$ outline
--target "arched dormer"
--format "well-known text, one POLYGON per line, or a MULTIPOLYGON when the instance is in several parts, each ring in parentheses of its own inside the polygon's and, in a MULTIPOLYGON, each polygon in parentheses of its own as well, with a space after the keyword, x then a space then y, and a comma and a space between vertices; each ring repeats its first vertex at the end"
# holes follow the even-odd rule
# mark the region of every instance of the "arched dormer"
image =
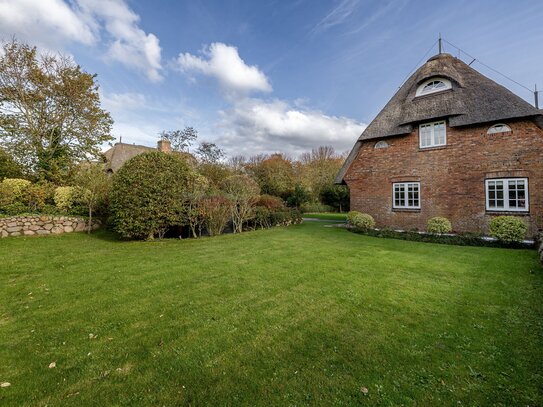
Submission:
POLYGON ((389 146, 389 145, 386 141, 382 140, 375 143, 374 148, 377 149, 381 149, 388 148, 389 146))
POLYGON ((452 89, 451 81, 445 78, 439 77, 435 77, 425 81, 417 87, 416 96, 422 96, 435 93, 441 92, 447 90, 452 89))

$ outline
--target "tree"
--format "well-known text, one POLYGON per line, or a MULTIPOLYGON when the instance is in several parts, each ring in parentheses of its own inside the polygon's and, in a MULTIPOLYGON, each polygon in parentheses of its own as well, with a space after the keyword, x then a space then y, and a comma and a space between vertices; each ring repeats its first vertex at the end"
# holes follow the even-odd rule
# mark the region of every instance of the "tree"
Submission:
POLYGON ((12 156, 5 151, 0 148, 0 181, 5 178, 20 178, 23 174, 23 170, 19 164, 14 160, 12 156))
POLYGON ((88 209, 88 226, 87 230, 89 234, 92 229, 92 221, 93 213, 99 205, 103 204, 107 199, 108 192, 111 184, 110 179, 104 170, 103 166, 99 164, 90 163, 88 164, 81 165, 75 175, 74 180, 78 188, 77 200, 88 209))
POLYGON ((310 196, 307 190, 301 185, 297 184, 294 189, 290 195, 287 199, 287 204, 296 208, 297 209, 303 204, 309 202, 310 196))
POLYGON ((182 130, 178 130, 162 131, 160 134, 161 139, 164 139, 170 141, 173 150, 187 152, 189 148, 197 138, 198 134, 197 130, 192 127, 186 127, 182 130))
POLYGON ((294 188, 295 184, 295 174, 293 164, 287 157, 282 154, 274 154, 268 157, 257 156, 251 157, 246 167, 248 172, 258 183, 263 193, 286 198, 294 188))
POLYGON ((332 207, 340 212, 347 211, 349 210, 350 200, 349 190, 346 186, 342 185, 327 185, 322 189, 320 196, 322 203, 323 203, 332 207))
POLYGON ((255 203, 258 198, 260 191, 258 184, 253 179, 246 175, 233 175, 224 180, 223 185, 223 190, 227 195, 231 202, 231 214, 234 233, 241 233, 243 228, 243 223, 253 218, 254 214, 253 208, 255 203))
POLYGON ((221 159, 225 157, 225 152, 214 143, 202 141, 196 151, 196 155, 205 163, 218 163, 221 159))
POLYGON ((210 236, 216 236, 222 234, 230 218, 231 206, 232 204, 230 200, 223 196, 219 195, 205 197, 201 200, 200 205, 201 214, 207 231, 210 236))
POLYGON ((11 153, 17 162, 30 173, 34 173, 39 178, 60 182, 64 181, 68 173, 75 163, 87 158, 99 156, 102 143, 112 140, 110 133, 112 120, 109 114, 100 107, 100 100, 96 76, 85 72, 67 56, 38 55, 36 48, 14 40, 3 44, 0 54, 0 146, 11 153))
POLYGON ((176 154, 168 154, 160 152, 150 152, 138 155, 128 160, 113 176, 112 186, 109 198, 109 208, 114 229, 124 237, 138 239, 146 239, 150 240, 157 236, 161 239, 170 227, 179 226, 186 223, 185 214, 185 198, 190 179, 195 175, 192 168, 183 158, 176 154))

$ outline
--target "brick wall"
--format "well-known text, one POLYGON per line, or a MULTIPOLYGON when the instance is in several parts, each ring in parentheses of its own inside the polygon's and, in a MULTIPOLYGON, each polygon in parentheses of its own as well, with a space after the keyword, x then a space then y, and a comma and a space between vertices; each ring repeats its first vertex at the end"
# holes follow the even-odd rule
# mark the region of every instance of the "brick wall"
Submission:
POLYGON ((405 229, 425 230, 428 219, 435 216, 446 216, 451 222, 456 232, 487 232, 488 224, 494 215, 511 213, 488 213, 485 207, 485 179, 500 177, 527 177, 529 192, 529 214, 515 214, 524 219, 529 226, 529 236, 535 235, 539 229, 543 229, 543 131, 531 121, 522 120, 506 123, 512 128, 511 132, 486 135, 489 125, 460 128, 447 128, 447 146, 423 150, 419 149, 418 129, 406 136, 387 138, 389 148, 375 149, 376 140, 366 141, 362 146, 356 159, 347 172, 345 179, 351 194, 351 209, 371 214, 376 220, 378 226, 405 229), (421 185, 421 209, 413 211, 392 209, 392 183, 403 181, 419 181, 421 185))

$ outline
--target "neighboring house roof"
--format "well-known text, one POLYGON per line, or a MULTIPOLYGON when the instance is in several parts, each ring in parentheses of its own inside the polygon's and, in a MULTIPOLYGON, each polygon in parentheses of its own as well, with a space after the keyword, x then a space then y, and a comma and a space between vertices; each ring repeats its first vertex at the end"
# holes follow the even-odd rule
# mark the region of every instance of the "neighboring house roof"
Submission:
POLYGON ((159 151, 183 155, 187 159, 189 163, 194 164, 196 161, 192 154, 185 152, 170 151, 169 143, 163 150, 160 142, 158 143, 158 147, 156 148, 140 145, 121 143, 119 142, 103 153, 106 163, 105 167, 106 171, 117 172, 122 165, 128 160, 133 157, 146 152, 159 151))
POLYGON ((335 183, 342 183, 345 173, 356 157, 363 141, 407 134, 412 132, 415 124, 425 121, 448 117, 449 127, 464 126, 510 119, 532 117, 543 128, 542 111, 537 109, 507 89, 481 74, 459 59, 443 52, 431 58, 406 81, 360 136, 336 178, 335 183), (445 78, 451 82, 452 89, 416 97, 417 88, 425 81, 434 77, 445 78))
POLYGON ((155 148, 139 145, 130 144, 122 143, 116 143, 114 146, 105 152, 104 151, 104 156, 106 160, 106 170, 115 172, 129 159, 137 155, 147 152, 156 151, 155 148))

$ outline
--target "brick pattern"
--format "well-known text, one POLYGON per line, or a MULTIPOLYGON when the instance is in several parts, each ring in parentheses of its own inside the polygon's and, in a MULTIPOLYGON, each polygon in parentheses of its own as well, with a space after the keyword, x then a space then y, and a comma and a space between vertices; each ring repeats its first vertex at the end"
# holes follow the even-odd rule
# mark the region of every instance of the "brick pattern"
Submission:
MULTIPOLYGON (((0 238, 9 237, 57 234, 83 231, 87 230, 87 220, 75 217, 59 216, 12 216, 14 217, 0 218, 0 238)), ((94 220, 91 228, 94 230, 100 227, 100 221, 94 220)))
POLYGON ((375 149, 376 140, 364 142, 356 158, 346 174, 345 179, 351 193, 351 209, 371 214, 375 218, 378 227, 388 227, 406 230, 425 230, 428 219, 435 216, 444 216, 450 220, 456 232, 470 232, 487 233, 489 221, 498 214, 509 214, 521 217, 529 224, 529 235, 534 237, 543 227, 543 130, 530 120, 505 121, 511 128, 511 132, 486 135, 488 128, 493 124, 456 128, 447 127, 447 146, 428 149, 419 149, 418 127, 410 135, 387 138, 389 148, 375 149), (485 205, 485 179, 498 177, 527 177, 529 189, 529 212, 521 214, 516 212, 498 213, 487 212, 485 205), (392 208, 392 183, 418 180, 421 184, 421 210, 397 210, 392 208))

